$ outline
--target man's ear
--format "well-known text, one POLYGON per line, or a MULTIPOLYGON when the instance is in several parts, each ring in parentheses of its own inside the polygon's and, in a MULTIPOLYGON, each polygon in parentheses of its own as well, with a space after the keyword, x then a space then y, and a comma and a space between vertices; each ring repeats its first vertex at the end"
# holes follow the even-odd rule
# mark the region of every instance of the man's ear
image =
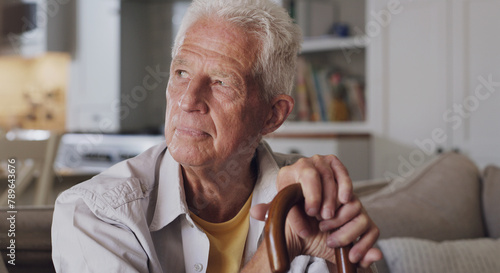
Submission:
POLYGON ((267 118, 264 126, 261 132, 263 136, 264 135, 271 133, 278 129, 288 117, 292 110, 294 105, 294 101, 292 97, 288 95, 284 94, 280 94, 272 99, 270 103, 271 106, 271 110, 267 118))

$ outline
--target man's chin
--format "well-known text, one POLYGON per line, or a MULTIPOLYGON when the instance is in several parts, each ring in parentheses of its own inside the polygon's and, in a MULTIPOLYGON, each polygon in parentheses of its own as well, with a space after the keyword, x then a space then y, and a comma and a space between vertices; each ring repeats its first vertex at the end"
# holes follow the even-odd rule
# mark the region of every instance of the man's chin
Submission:
POLYGON ((184 166, 201 166, 207 163, 207 157, 206 153, 202 152, 198 146, 192 145, 179 145, 175 143, 169 143, 168 150, 174 160, 184 166))

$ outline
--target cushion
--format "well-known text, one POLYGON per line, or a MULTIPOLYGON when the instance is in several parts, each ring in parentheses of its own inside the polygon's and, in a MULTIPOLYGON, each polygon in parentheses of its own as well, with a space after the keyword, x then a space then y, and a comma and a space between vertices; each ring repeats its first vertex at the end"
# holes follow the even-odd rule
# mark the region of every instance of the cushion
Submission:
POLYGON ((421 272, 434 273, 461 273, 480 272, 485 273, 489 272, 494 273, 500 272, 500 259, 497 257, 500 252, 500 239, 492 239, 488 238, 448 241, 439 243, 424 239, 406 238, 392 238, 390 239, 380 240, 378 244, 384 254, 385 259, 389 268, 390 272, 420 273, 421 272))
POLYGON ((485 168, 483 176, 483 208, 485 221, 487 232, 489 237, 496 238, 500 238, 500 172, 500 168, 495 166, 489 166, 485 168))
POLYGON ((441 155, 406 179, 397 179, 375 193, 360 198, 368 213, 380 229, 380 239, 392 237, 413 237, 438 241, 485 237, 480 200, 481 186, 480 172, 474 163, 465 156, 454 153, 447 153, 441 155))

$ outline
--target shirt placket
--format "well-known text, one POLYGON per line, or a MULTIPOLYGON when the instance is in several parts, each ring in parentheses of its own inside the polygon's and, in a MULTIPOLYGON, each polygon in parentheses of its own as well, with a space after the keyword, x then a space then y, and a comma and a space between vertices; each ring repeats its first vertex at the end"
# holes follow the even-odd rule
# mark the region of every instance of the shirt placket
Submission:
POLYGON ((208 262, 208 258, 210 245, 209 240, 205 233, 198 228, 192 221, 191 219, 184 218, 182 219, 181 228, 182 238, 185 263, 185 268, 187 273, 202 273, 206 272, 208 262))

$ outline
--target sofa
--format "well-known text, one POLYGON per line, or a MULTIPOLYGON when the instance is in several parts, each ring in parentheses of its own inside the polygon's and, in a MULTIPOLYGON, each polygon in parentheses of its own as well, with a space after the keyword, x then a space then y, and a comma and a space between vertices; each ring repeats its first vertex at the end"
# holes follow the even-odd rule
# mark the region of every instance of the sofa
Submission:
MULTIPOLYGON (((467 156, 454 153, 447 153, 439 156, 404 179, 361 181, 354 182, 354 189, 370 215, 380 229, 380 237, 376 245, 384 252, 384 260, 376 263, 377 272, 402 272, 407 273, 420 272, 500 272, 500 214, 500 167, 490 166, 481 171, 467 156)), ((55 272, 51 262, 50 229, 53 207, 42 208, 18 208, 16 223, 16 266, 6 265, 9 272, 55 272)), ((6 221, 0 221, 0 248, 1 256, 6 264, 8 243, 7 232, 10 224, 6 221)), ((1 209, 0 219, 6 219, 9 215, 6 209, 1 209)), ((5 271, 0 262, 0 273, 5 271)))
POLYGON ((9 209, 3 208, 0 211, 0 242, 0 251, 1 255, 0 262, 2 259, 4 263, 0 265, 0 273, 8 272, 11 273, 26 273, 30 272, 45 273, 51 273, 55 272, 51 258, 51 227, 53 211, 53 206, 45 206, 41 207, 15 207, 16 213, 11 213, 9 209), (14 239, 14 243, 15 251, 12 253, 10 248, 11 244, 9 240, 14 239), (8 218, 15 214, 15 221, 12 227, 8 218), (15 265, 9 264, 10 259, 15 265), (14 236, 9 237, 9 233, 13 234, 14 236), (15 231, 9 232, 12 228, 15 231), (9 254, 14 254, 14 256, 9 256, 9 254))
POLYGON ((500 272, 500 168, 491 165, 481 171, 467 156, 455 153, 447 153, 440 155, 408 177, 398 176, 394 179, 375 182, 374 181, 354 183, 355 191, 369 214, 380 229, 380 235, 377 245, 383 252, 385 258, 376 264, 378 272, 402 272, 406 273, 419 272, 454 272, 500 272))

